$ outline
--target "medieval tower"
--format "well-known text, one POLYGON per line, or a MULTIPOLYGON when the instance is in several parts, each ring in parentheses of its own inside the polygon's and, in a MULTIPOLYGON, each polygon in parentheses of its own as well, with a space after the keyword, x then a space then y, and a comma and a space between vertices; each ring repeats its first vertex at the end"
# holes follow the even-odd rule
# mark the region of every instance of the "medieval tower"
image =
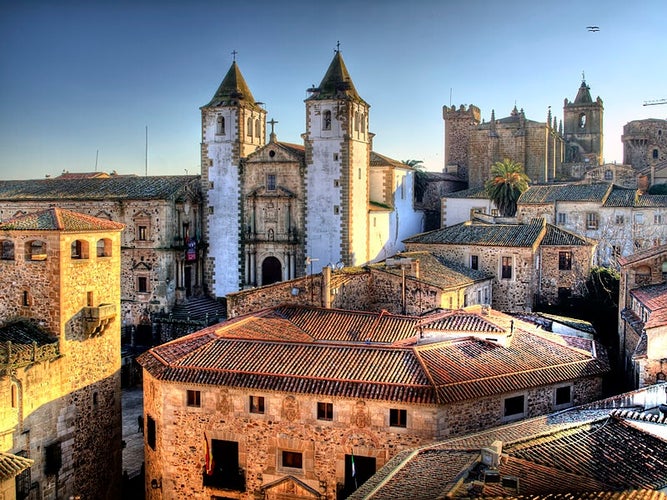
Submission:
POLYGON ((445 147, 445 171, 449 173, 454 173, 465 179, 468 179, 469 150, 468 145, 472 131, 481 123, 481 113, 478 107, 471 105, 466 109, 463 104, 458 109, 454 106, 449 107, 445 105, 443 108, 443 117, 445 125, 445 135, 444 139, 445 147))
POLYGON ((563 113, 564 121, 565 163, 575 163, 586 162, 591 166, 603 164, 603 100, 599 97, 593 102, 590 92, 590 88, 583 78, 581 85, 574 101, 570 102, 566 97, 564 101, 563 113))
POLYGON ((358 94, 338 49, 319 87, 309 89, 310 95, 306 100, 306 131, 303 137, 305 144, 307 210, 306 215, 306 251, 309 256, 320 260, 313 262, 312 272, 318 272, 329 263, 341 262, 349 266, 361 265, 369 260, 368 248, 369 165, 373 134, 369 132, 369 106, 358 94))
POLYGON ((235 60, 210 102, 201 108, 202 122, 201 165, 203 190, 207 211, 204 215, 204 239, 217 249, 213 256, 209 253, 205 267, 206 277, 214 295, 221 296, 239 289, 239 274, 242 269, 240 246, 242 232, 240 194, 241 172, 241 160, 266 143, 266 111, 256 102, 237 65, 235 60))

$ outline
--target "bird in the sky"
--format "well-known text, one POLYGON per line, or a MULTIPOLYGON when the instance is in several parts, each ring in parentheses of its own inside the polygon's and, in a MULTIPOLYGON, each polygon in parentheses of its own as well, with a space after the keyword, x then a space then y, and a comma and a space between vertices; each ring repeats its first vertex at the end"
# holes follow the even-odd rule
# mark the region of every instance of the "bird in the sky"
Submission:
POLYGON ((597 26, 587 26, 587 30, 590 32, 596 32, 600 30, 601 29, 597 26))

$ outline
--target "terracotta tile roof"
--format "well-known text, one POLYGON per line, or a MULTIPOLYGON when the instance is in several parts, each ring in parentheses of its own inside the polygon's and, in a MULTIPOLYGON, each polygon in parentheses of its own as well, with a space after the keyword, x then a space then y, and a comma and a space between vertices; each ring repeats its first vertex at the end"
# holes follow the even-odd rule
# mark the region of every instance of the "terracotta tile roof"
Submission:
POLYGON ((304 156, 305 154, 305 146, 303 145, 291 143, 283 142, 279 141, 278 144, 298 156, 304 156))
POLYGON ((446 198, 457 198, 455 199, 465 198, 484 199, 488 200, 489 197, 484 187, 478 187, 447 193, 442 197, 446 198))
POLYGON ((409 170, 415 170, 414 168, 400 161, 392 159, 388 157, 372 151, 370 153, 370 166, 372 167, 379 166, 377 167, 389 166, 402 169, 409 170))
POLYGON ((44 231, 70 231, 75 232, 98 231, 118 231, 124 228, 124 224, 83 214, 60 208, 50 208, 45 210, 19 216, 0 223, 0 230, 11 231, 21 230, 44 231))
POLYGON ((110 200, 155 199, 176 200, 181 197, 186 189, 199 191, 200 176, 112 176, 107 178, 53 178, 49 179, 0 181, 0 201, 78 200, 110 200))
POLYGON ((657 246, 646 249, 627 256, 618 258, 619 265, 624 266, 632 264, 664 254, 667 255, 667 245, 660 245, 662 246, 657 246))
POLYGON ((642 287, 634 289, 630 291, 631 296, 635 297, 641 304, 651 311, 658 311, 667 308, 667 282, 663 282, 658 284, 642 286, 642 287))
MULTIPOLYGON (((404 252, 394 257, 408 258, 420 261, 420 275, 418 279, 421 281, 440 288, 445 289, 467 285, 493 278, 493 275, 480 270, 474 270, 455 262, 449 260, 441 256, 424 251, 416 252, 404 252)), ((389 273, 398 276, 402 276, 401 268, 396 266, 388 266, 386 260, 379 263, 369 265, 369 267, 389 273)))
POLYGON ((481 222, 473 222, 469 221, 455 225, 420 234, 406 239, 404 243, 463 245, 501 246, 510 247, 532 247, 543 235, 546 230, 546 224, 544 219, 534 219, 526 224, 492 224, 481 222))
POLYGON ((34 464, 34 460, 4 452, 0 452, 0 479, 4 480, 11 479, 34 464))
POLYGON ((590 246, 596 243, 593 240, 583 237, 571 232, 550 224, 547 224, 547 230, 546 234, 540 243, 540 246, 590 246))
MULTIPOLYGON (((606 359, 596 358, 584 350, 571 347, 560 336, 536 332, 532 326, 516 320, 512 344, 508 349, 490 342, 468 338, 451 341, 444 331, 442 340, 423 345, 417 342, 417 318, 381 313, 371 313, 292 306, 283 306, 234 319, 152 349, 139 358, 140 363, 156 378, 185 383, 237 386, 262 390, 299 392, 420 403, 441 404, 590 376, 598 376, 609 370, 606 359)), ((442 323, 451 328, 479 329, 484 322, 471 321, 468 313, 460 312, 465 318, 442 323)))

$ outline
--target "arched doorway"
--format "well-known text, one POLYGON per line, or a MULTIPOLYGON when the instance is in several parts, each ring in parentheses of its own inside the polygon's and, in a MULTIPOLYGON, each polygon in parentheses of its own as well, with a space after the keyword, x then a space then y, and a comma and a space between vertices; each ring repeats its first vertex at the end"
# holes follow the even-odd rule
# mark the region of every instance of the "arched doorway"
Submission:
POLYGON ((279 260, 275 257, 270 256, 265 259, 262 263, 262 278, 261 285, 267 285, 282 281, 282 266, 279 260))

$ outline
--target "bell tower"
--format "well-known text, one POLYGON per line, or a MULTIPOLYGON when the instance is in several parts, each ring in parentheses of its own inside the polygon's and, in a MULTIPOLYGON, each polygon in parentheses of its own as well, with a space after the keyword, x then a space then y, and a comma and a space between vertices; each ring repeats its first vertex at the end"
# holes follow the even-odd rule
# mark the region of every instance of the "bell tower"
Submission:
POLYGON ((318 272, 329 263, 343 262, 349 266, 361 265, 369 260, 368 230, 369 190, 369 165, 373 134, 369 132, 369 106, 358 94, 345 65, 341 54, 337 47, 333 60, 319 86, 308 89, 310 95, 306 100, 306 132, 303 136, 306 155, 306 253, 313 261, 312 272, 318 272))
POLYGON ((202 121, 201 164, 202 188, 205 198, 204 236, 210 244, 204 271, 208 282, 212 284, 212 292, 217 298, 239 290, 241 278, 241 250, 240 241, 242 228, 240 206, 241 160, 266 143, 266 112, 255 100, 237 65, 235 60, 209 103, 201 107, 202 121))
POLYGON ((574 102, 569 102, 567 97, 564 101, 563 115, 564 119, 565 163, 574 163, 585 162, 593 166, 603 164, 603 102, 600 97, 593 101, 590 92, 590 88, 586 83, 584 76, 582 74, 582 82, 574 102))

